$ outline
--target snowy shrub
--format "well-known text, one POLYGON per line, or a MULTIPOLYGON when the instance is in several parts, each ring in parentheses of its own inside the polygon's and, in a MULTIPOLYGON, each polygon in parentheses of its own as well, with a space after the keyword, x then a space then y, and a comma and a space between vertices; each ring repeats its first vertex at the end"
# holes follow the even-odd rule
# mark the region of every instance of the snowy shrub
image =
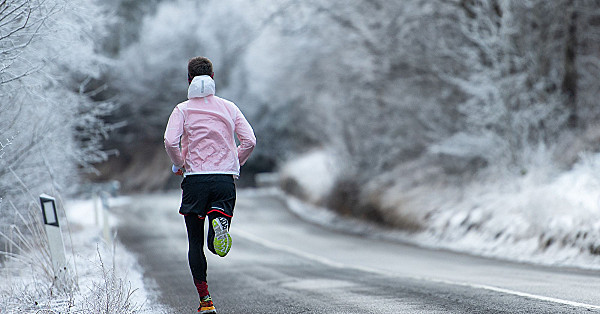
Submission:
POLYGON ((142 307, 131 299, 136 290, 131 287, 131 283, 127 282, 116 274, 114 267, 109 267, 104 263, 100 251, 98 250, 99 263, 98 267, 101 274, 101 280, 93 283, 90 293, 84 300, 82 305, 80 306, 83 311, 87 313, 122 314, 129 314, 138 313, 142 307))

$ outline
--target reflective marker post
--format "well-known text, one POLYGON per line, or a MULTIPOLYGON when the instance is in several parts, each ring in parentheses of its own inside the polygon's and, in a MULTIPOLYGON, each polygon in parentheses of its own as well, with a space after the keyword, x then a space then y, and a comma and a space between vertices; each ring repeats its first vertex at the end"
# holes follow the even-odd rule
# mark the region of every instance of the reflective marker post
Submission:
POLYGON ((56 202, 54 198, 45 194, 41 194, 40 199, 46 233, 48 238, 49 248, 55 279, 63 280, 65 278, 67 267, 64 245, 62 234, 60 228, 58 216, 56 210, 56 202))

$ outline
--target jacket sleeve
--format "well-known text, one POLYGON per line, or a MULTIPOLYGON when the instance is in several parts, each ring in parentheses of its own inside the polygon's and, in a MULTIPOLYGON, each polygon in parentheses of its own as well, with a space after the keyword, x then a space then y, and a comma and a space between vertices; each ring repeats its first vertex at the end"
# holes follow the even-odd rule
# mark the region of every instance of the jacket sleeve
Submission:
POLYGON ((240 110, 236 107, 235 129, 235 133, 237 134, 240 144, 237 148, 238 157, 240 166, 244 164, 248 159, 256 144, 256 138, 253 129, 240 110))
POLYGON ((164 143, 166 151, 172 162, 176 166, 182 168, 184 165, 184 160, 181 151, 180 146, 180 142, 183 131, 184 116, 179 107, 176 107, 173 111, 169 118, 164 136, 164 143))

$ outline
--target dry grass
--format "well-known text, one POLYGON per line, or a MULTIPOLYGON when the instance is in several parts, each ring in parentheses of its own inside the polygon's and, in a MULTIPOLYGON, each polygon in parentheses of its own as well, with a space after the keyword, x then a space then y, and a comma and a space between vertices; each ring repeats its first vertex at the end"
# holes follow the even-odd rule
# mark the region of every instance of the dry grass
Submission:
POLYGON ((131 284, 115 272, 114 251, 113 245, 112 265, 107 266, 97 246, 97 257, 91 263, 97 263, 97 267, 85 274, 86 278, 78 278, 74 272, 67 272, 66 276, 55 276, 52 265, 44 226, 38 205, 32 202, 23 210, 19 210, 14 204, 10 204, 19 222, 5 227, 0 233, 0 237, 6 242, 6 246, 0 249, 0 253, 5 259, 0 269, 4 283, 0 288, 0 313, 90 313, 133 314, 141 311, 142 306, 133 301, 131 297, 137 289, 132 289, 131 284), (82 289, 78 285, 79 280, 90 282, 89 288, 82 289))
POLYGON ((122 314, 133 314, 141 311, 141 306, 132 301, 131 297, 137 289, 132 289, 131 284, 120 278, 116 274, 113 262, 113 267, 108 267, 104 262, 99 249, 97 249, 99 262, 98 269, 101 273, 102 277, 102 281, 93 283, 90 294, 84 301, 82 305, 84 313, 96 313, 111 314, 115 313, 122 314))

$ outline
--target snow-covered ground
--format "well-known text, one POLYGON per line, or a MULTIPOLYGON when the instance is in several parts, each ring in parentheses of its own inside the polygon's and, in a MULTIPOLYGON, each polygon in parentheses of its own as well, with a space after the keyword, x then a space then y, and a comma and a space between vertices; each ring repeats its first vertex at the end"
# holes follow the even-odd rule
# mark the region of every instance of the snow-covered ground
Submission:
MULTIPOLYGON (((461 187, 451 186, 408 186, 399 176, 384 190, 378 191, 380 202, 389 212, 390 216, 403 217, 422 227, 417 231, 403 231, 383 228, 367 222, 340 217, 326 208, 309 205, 297 199, 285 196, 291 209, 299 215, 314 222, 345 230, 352 230, 359 233, 407 242, 426 247, 447 249, 495 258, 547 265, 566 266, 600 270, 600 155, 586 155, 569 171, 559 171, 546 162, 532 163, 527 172, 517 176, 507 176, 483 183, 479 181, 461 187)), ((327 165, 337 165, 326 151, 315 151, 290 162, 281 169, 282 179, 292 179, 300 185, 310 201, 318 200, 326 196, 332 185, 332 179, 340 171, 327 165)))
MULTIPOLYGON (((67 257, 74 288, 68 291, 58 293, 44 273, 44 266, 31 262, 43 259, 41 252, 29 252, 16 259, 9 259, 0 271, 2 279, 0 283, 0 313, 53 313, 106 313, 108 308, 110 313, 165 313, 160 307, 153 304, 152 299, 145 288, 141 270, 134 256, 118 243, 109 244, 104 240, 102 225, 102 208, 98 201, 99 214, 97 220, 92 200, 70 200, 65 209, 68 222, 61 222, 67 257)), ((109 200, 113 204, 127 202, 127 197, 109 200)), ((116 219, 109 214, 107 218, 110 226, 114 226, 116 219)))

